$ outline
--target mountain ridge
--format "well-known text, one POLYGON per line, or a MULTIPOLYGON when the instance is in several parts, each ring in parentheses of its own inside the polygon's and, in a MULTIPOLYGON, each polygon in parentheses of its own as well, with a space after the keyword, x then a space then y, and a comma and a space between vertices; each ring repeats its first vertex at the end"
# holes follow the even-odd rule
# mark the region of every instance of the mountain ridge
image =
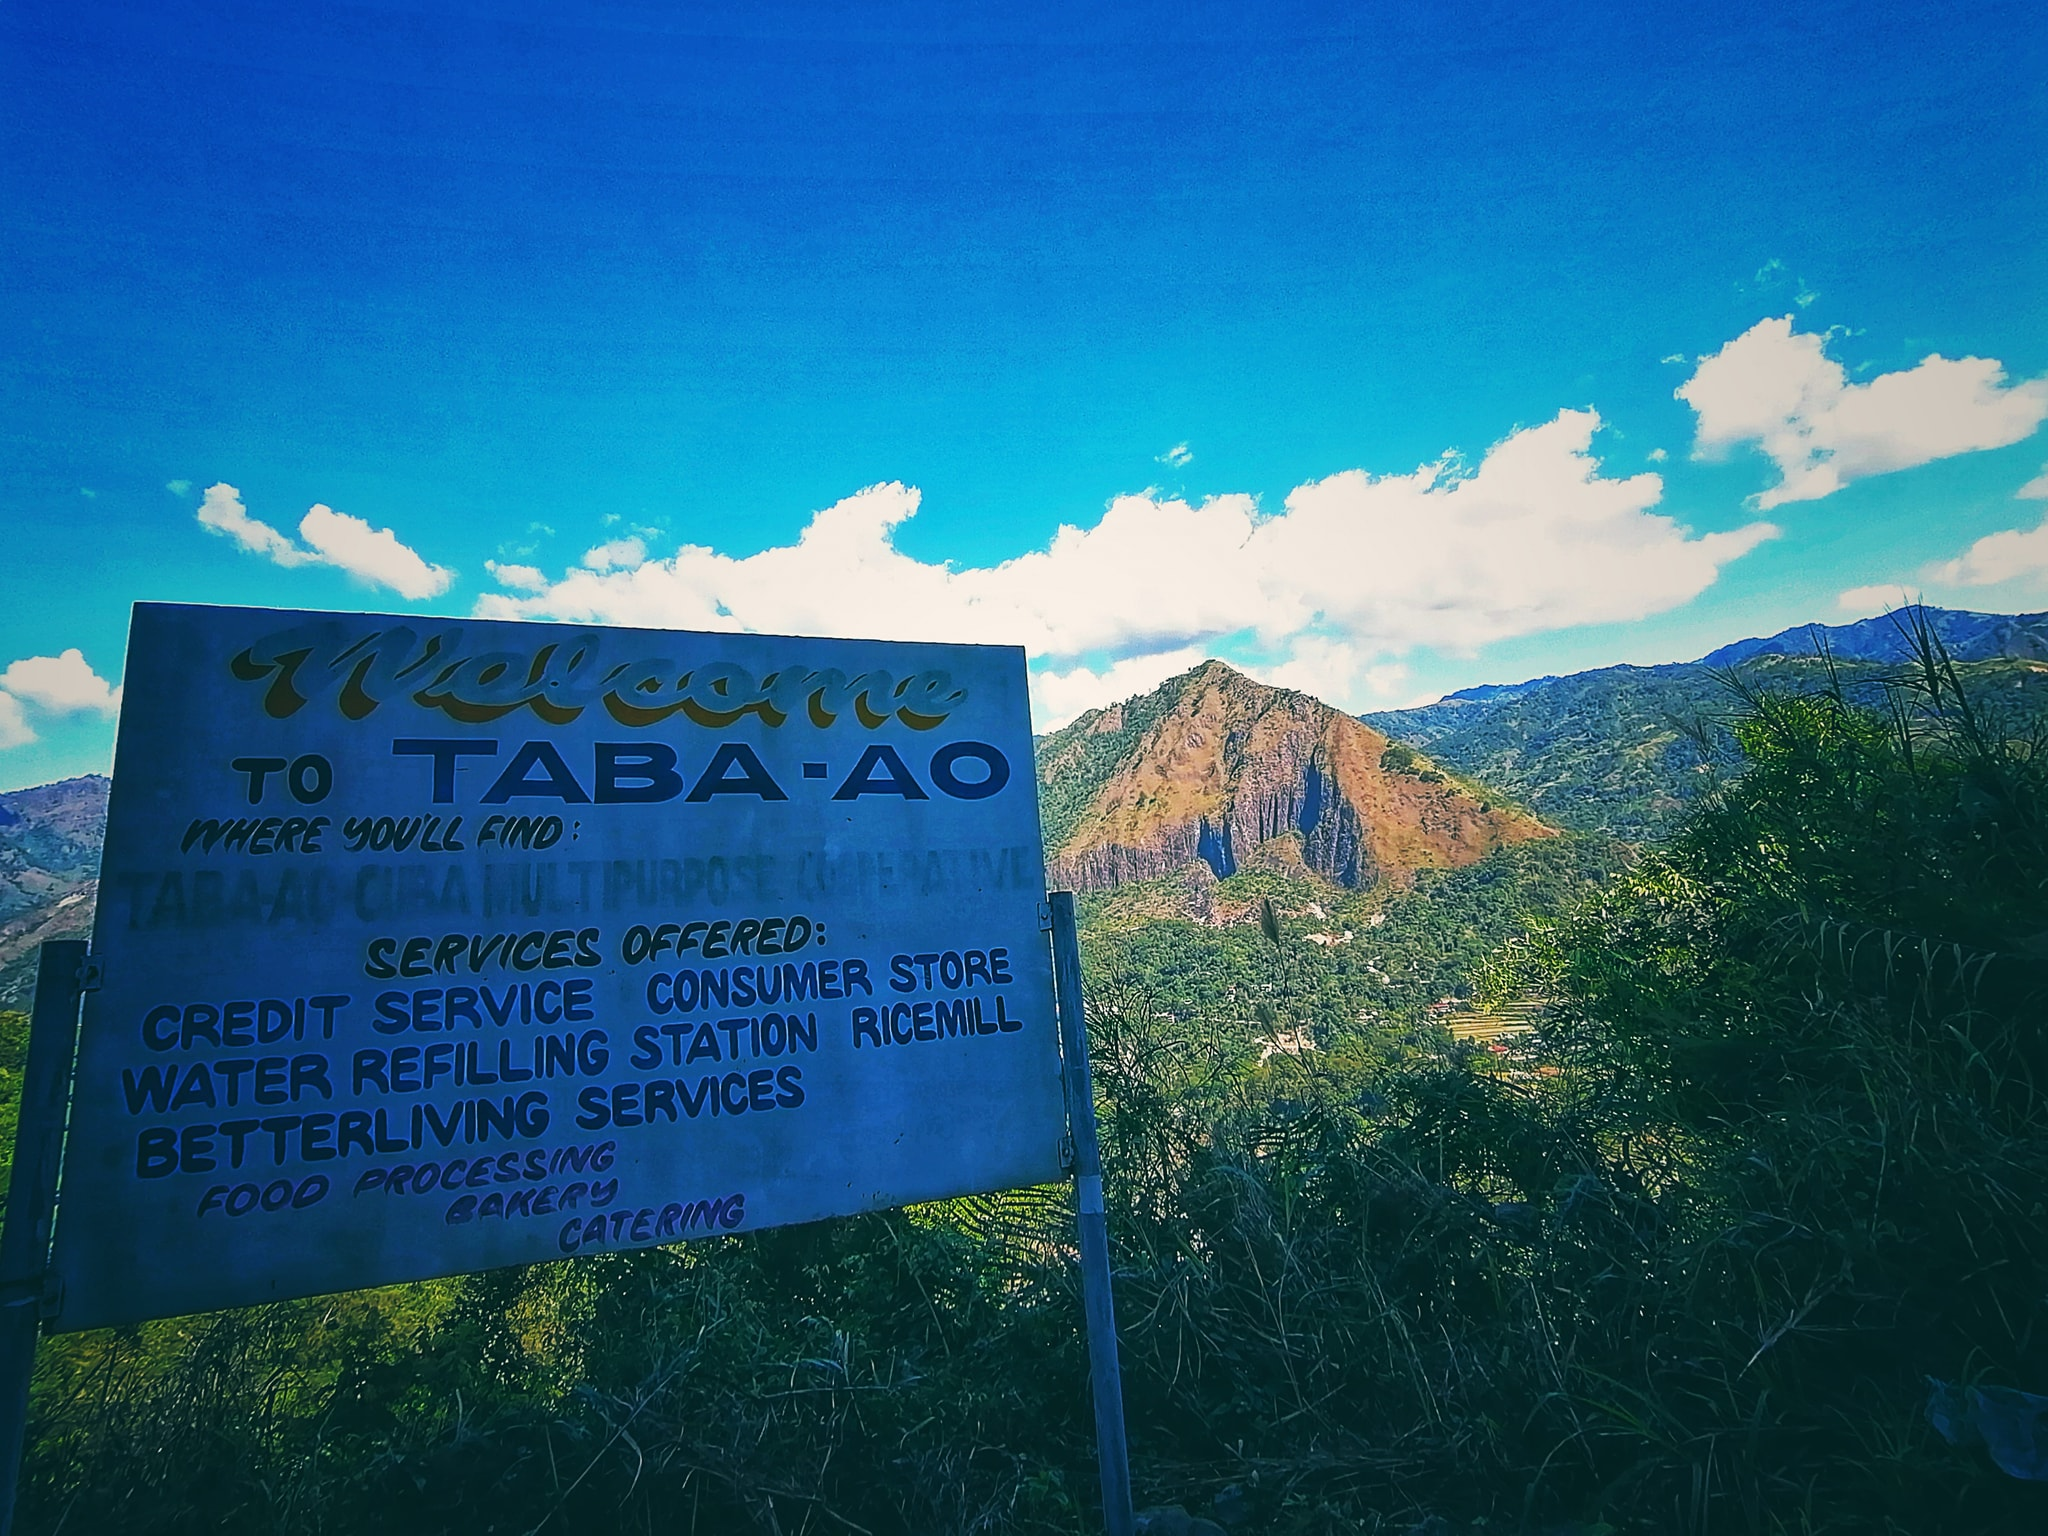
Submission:
MULTIPOLYGON (((2048 612, 2006 615, 1913 604, 1881 615, 1832 626, 1815 622, 1793 626, 1769 636, 1735 640, 1692 660, 1664 663, 1620 663, 1563 674, 1547 674, 1517 682, 1477 684, 1445 693, 1435 704, 1488 701, 1516 696, 1562 681, 1613 671, 1657 672, 1690 667, 1729 667, 1766 655, 1815 655, 1815 635, 1826 636, 1830 654, 1840 659, 1901 663, 1913 659, 1911 624, 1914 615, 1923 615, 1953 659, 1960 662, 2005 659, 2048 660, 2048 612)), ((1417 705, 1408 710, 1360 713, 1362 719, 1403 714, 1435 705, 1417 705)))
POLYGON ((1826 684, 1830 668, 1850 696, 1874 703, 1913 654, 1913 625, 1921 618, 1978 690, 2029 711, 2048 707, 2048 614, 1999 615, 1916 606, 1839 626, 1812 624, 1727 644, 1692 662, 1616 666, 1459 690, 1429 705, 1364 714, 1367 723, 1520 800, 1560 827, 1644 842, 1669 834, 1699 795, 1742 762, 1724 720, 1739 704, 1728 683, 1736 671, 1753 687, 1812 687, 1826 684))

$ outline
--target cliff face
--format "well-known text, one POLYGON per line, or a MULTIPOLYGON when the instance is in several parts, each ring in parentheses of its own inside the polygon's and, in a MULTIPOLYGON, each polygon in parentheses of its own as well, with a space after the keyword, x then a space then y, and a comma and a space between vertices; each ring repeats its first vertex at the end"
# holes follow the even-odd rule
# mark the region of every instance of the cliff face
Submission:
POLYGON ((1403 768, 1381 766, 1386 736, 1306 695, 1262 685, 1213 660, 1140 699, 1085 716, 1040 742, 1039 771, 1046 812, 1050 880, 1073 889, 1096 889, 1183 872, 1198 863, 1217 879, 1229 876, 1252 859, 1302 867, 1346 887, 1359 887, 1419 868, 1463 866, 1506 844, 1554 834, 1523 812, 1484 801, 1418 762, 1403 768))
POLYGON ((46 939, 82 937, 90 930, 107 803, 108 779, 89 776, 29 789, 0 793, 0 1008, 25 1007, 32 990, 36 946, 46 939))

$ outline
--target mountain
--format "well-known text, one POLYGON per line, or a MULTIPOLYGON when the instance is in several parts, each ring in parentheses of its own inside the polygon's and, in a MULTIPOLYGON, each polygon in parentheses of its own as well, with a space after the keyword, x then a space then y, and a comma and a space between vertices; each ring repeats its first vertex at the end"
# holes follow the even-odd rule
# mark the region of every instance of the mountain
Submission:
POLYGON ((1895 664, 1914 659, 1912 621, 1922 618, 1953 659, 1961 663, 2006 660, 2048 661, 2048 613, 1998 615, 1914 605, 1891 614, 1836 626, 1803 625, 1764 639, 1740 640, 1703 656, 1696 665, 1727 668, 1764 655, 1815 655, 1817 634, 1825 637, 1829 653, 1839 659, 1895 664))
MULTIPOLYGON (((1750 687, 1795 688, 1823 685, 1828 672, 1817 647, 1824 640, 1839 679, 1851 696, 1875 701, 1912 655, 1910 612, 1838 626, 1809 626, 1722 647, 1697 661, 1648 667, 1622 666, 1460 690, 1429 706, 1363 715, 1367 724, 1514 798, 1560 828, 1608 833, 1636 843, 1667 835, 1717 774, 1739 769, 1740 756, 1723 722, 1740 704, 1728 678, 1732 669, 1750 687)), ((1928 608, 1917 610, 1978 690, 2032 712, 2048 706, 2048 614, 2004 616, 1928 608)))
POLYGON ((84 936, 90 927, 106 813, 108 779, 95 775, 0 794, 0 1008, 25 1007, 32 991, 36 946, 45 939, 84 936))
POLYGON ((1038 742, 1037 760, 1050 882, 1078 890, 1099 890, 1172 876, 1206 884, 1260 868, 1356 889, 1423 869, 1464 867, 1499 847, 1551 836, 1553 831, 1502 799, 1446 775, 1426 759, 1391 745, 1383 733, 1304 694, 1256 683, 1219 661, 1209 661, 1140 698, 1088 713, 1038 742))

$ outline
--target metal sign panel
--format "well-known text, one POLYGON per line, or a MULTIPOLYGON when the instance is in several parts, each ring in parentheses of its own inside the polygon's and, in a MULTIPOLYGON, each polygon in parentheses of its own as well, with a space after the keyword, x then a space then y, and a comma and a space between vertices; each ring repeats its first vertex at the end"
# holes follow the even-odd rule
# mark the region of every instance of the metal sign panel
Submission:
POLYGON ((1063 1115, 1022 650, 140 604, 134 615, 93 949, 104 978, 86 1004, 55 1253, 67 1330, 790 1223, 1059 1178, 1063 1115))

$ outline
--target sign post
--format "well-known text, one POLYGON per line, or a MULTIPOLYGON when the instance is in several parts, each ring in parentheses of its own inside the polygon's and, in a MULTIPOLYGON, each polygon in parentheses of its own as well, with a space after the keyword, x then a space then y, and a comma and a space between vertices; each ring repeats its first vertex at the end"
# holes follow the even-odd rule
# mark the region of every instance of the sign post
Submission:
POLYGON ((53 940, 41 945, 4 1224, 0 1229, 0 1536, 11 1532, 24 1442, 34 1357, 49 1278, 49 1258, 87 950, 84 940, 53 940))
POLYGON ((1084 995, 1073 894, 1062 891, 1050 894, 1053 950, 1061 1034, 1067 1069, 1065 1080, 1068 1118, 1074 1151, 1080 1268, 1106 1536, 1132 1536, 1134 1520, 1099 1149, 1086 1035, 1084 995))

